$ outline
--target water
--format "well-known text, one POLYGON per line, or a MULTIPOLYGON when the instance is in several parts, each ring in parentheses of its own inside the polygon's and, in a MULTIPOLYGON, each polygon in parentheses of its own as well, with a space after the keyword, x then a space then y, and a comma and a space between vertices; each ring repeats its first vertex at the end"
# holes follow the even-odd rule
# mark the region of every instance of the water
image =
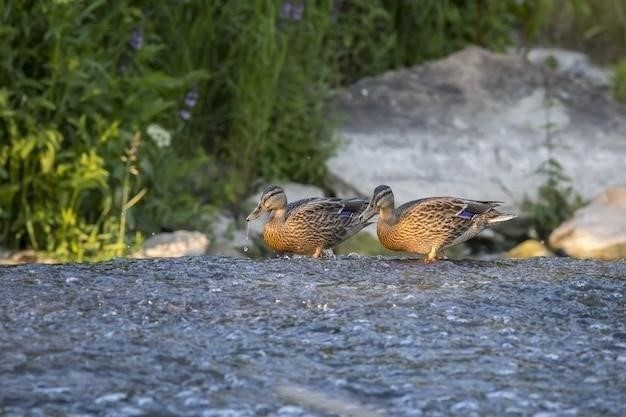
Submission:
POLYGON ((349 416, 626 416, 626 263, 561 259, 484 262, 473 261, 443 262, 430 265, 407 259, 344 257, 320 260, 282 258, 262 261, 205 257, 170 260, 125 260, 93 265, 26 265, 0 268, 0 416, 44 415, 105 416, 328 416, 341 414, 349 416))
POLYGON ((250 225, 249 221, 248 220, 246 223, 246 243, 243 248, 244 254, 246 251, 247 253, 249 249, 248 245, 249 245, 250 225))

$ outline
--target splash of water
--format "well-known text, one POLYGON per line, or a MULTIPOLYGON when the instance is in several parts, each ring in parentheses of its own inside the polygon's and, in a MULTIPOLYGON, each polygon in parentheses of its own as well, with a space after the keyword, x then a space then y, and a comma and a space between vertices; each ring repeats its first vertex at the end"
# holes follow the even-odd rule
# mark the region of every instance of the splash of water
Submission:
POLYGON ((249 248, 248 246, 249 242, 250 223, 248 222, 246 222, 246 243, 243 248, 244 253, 248 252, 249 248))

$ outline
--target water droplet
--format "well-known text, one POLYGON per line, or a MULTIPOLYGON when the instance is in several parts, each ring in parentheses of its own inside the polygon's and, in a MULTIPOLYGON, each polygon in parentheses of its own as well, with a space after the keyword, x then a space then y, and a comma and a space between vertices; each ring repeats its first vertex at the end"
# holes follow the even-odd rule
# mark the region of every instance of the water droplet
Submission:
POLYGON ((243 248, 244 252, 248 252, 249 248, 248 247, 249 239, 250 227, 250 223, 248 222, 246 222, 246 243, 243 248))

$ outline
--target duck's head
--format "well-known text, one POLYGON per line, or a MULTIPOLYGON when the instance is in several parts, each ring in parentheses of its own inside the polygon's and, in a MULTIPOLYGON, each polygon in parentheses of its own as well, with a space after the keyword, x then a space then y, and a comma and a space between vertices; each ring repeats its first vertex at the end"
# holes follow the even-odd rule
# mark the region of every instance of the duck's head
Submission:
POLYGON ((273 210, 284 209, 287 205, 287 200, 285 192, 281 187, 275 186, 266 187, 261 196, 257 206, 246 219, 247 222, 259 218, 263 212, 270 212, 273 210))
POLYGON ((381 211, 389 208, 394 209, 394 198, 393 193, 390 187, 386 185, 380 185, 375 188, 367 208, 362 212, 360 216, 361 220, 365 221, 369 219, 381 211))

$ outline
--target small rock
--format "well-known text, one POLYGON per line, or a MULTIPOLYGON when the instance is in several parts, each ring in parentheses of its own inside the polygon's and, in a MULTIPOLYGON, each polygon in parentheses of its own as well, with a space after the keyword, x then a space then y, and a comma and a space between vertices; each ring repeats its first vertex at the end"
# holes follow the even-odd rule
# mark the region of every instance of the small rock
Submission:
POLYGON ((550 245, 554 248, 563 250, 567 255, 581 258, 626 259, 626 185, 608 189, 588 205, 576 211, 573 217, 554 230, 549 238, 550 245))
POLYGON ((105 394, 95 399, 95 403, 97 404, 108 403, 118 402, 127 398, 127 394, 123 392, 115 392, 111 393, 105 394))
POLYGON ((513 259, 526 259, 536 257, 546 257, 553 256, 553 254, 542 242, 533 239, 529 239, 519 244, 512 249, 508 251, 508 256, 513 259))
POLYGON ((0 265, 12 265, 34 263, 39 263, 50 264, 59 263, 59 261, 42 255, 31 249, 20 250, 16 251, 10 251, 0 248, 0 265))
POLYGON ((32 250, 13 251, 6 251, 2 250, 0 253, 0 264, 10 264, 8 265, 16 264, 33 263, 37 262, 38 258, 36 252, 32 250))
POLYGON ((611 72, 603 68, 594 65, 586 54, 579 52, 555 48, 533 48, 528 52, 527 57, 529 61, 535 64, 542 65, 548 59, 554 59, 557 64, 556 71, 584 79, 596 87, 605 87, 607 88, 611 86, 611 72))
POLYGON ((209 244, 208 238, 202 233, 195 231, 190 231, 181 230, 170 233, 163 233, 150 237, 144 244, 144 248, 132 257, 143 258, 173 257, 194 256, 205 254, 209 244))

